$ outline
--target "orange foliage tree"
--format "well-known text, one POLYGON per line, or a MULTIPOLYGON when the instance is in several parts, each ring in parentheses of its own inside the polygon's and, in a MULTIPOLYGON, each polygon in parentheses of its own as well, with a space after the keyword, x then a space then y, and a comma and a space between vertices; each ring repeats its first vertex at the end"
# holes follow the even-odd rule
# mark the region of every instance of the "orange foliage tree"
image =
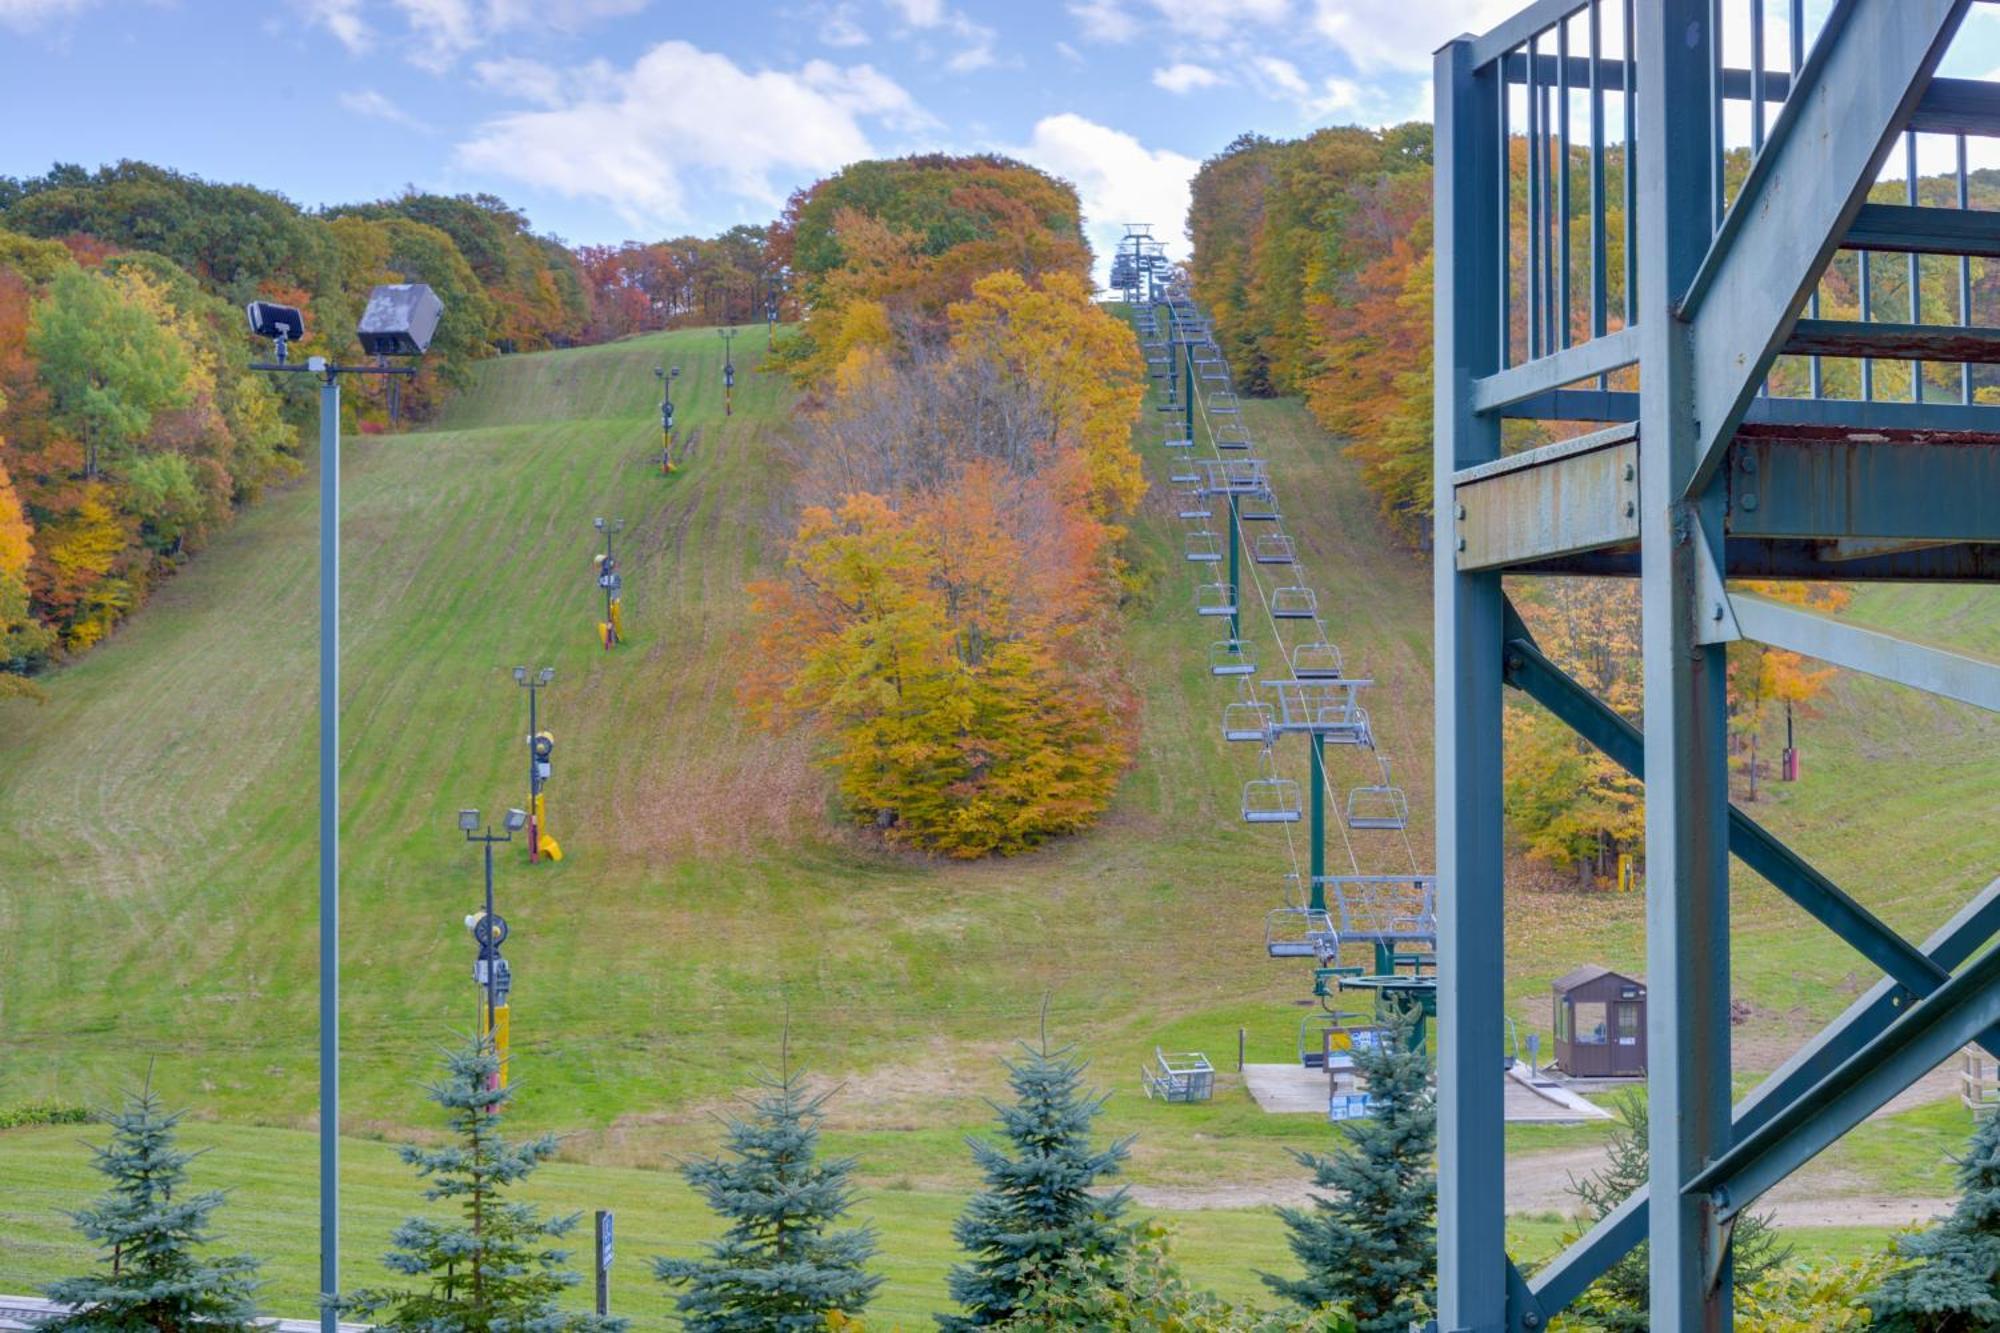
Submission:
POLYGON ((821 735, 847 811, 894 842, 955 857, 1011 854, 1088 826, 1106 807, 1129 754, 1133 704, 1117 642, 1120 522, 1144 491, 1129 435, 1143 392, 1143 366, 1128 328, 1098 308, 1080 277, 1050 273, 1033 282, 1009 270, 982 276, 946 314, 948 334, 886 341, 887 306, 872 298, 847 301, 832 379, 802 425, 795 485, 803 506, 784 575, 753 587, 761 644, 744 697, 770 726, 810 725, 821 735))

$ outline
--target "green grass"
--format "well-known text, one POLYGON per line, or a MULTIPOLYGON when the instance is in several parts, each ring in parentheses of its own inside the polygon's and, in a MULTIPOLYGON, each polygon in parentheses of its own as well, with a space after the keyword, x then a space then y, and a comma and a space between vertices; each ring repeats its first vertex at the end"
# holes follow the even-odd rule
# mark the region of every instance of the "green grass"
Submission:
MULTIPOLYGON (((531 868, 510 848, 497 871, 516 976, 517 1124, 568 1134, 567 1163, 545 1188, 578 1208, 621 1199, 634 1255, 649 1225, 681 1244, 699 1230, 675 1195, 659 1166, 714 1142, 713 1112, 775 1057, 785 1007, 807 1064, 845 1089, 833 1104, 832 1142, 862 1154, 907 1311, 938 1299, 945 1219, 973 1181, 960 1136, 985 1124, 1010 1043, 1032 1033, 1045 995, 1056 1039, 1076 1042, 1111 1089, 1106 1130, 1137 1134, 1135 1181, 1193 1188, 1293 1179, 1287 1148, 1324 1145, 1324 1124, 1258 1113, 1227 1073, 1214 1105, 1165 1108, 1136 1094, 1136 1067, 1155 1047, 1204 1050, 1231 1072, 1239 1028, 1252 1061, 1292 1059, 1307 975, 1263 957, 1261 924, 1291 863, 1282 831, 1243 827, 1234 806, 1252 757, 1219 737, 1225 686, 1207 676, 1177 524, 1159 495, 1136 526, 1133 552, 1150 590, 1131 611, 1128 644, 1143 710, 1134 766, 1099 831, 1017 859, 969 866, 887 852, 838 824, 808 739, 758 732, 734 700, 753 641, 745 584, 772 571, 782 545, 787 388, 757 371, 761 340, 739 341, 737 415, 721 417, 719 338, 697 330, 490 363, 435 430, 347 442, 344 538, 344 1059, 354 1254, 372 1253, 411 1193, 371 1140, 426 1124, 419 1084, 438 1045, 472 1025, 471 947, 460 921, 479 895, 478 861, 453 828, 456 809, 521 804, 525 704, 506 669, 548 663, 560 672, 543 719, 559 742, 549 815, 568 859, 531 868), (609 656, 595 645, 592 515, 620 515, 630 644, 609 656), (701 441, 685 473, 658 476, 655 364, 678 362, 680 423, 701 441)), ((315 1108, 314 493, 310 480, 251 511, 106 645, 49 681, 49 702, 0 701, 0 1101, 46 1096, 102 1104, 143 1075, 212 1124, 209 1170, 267 1208, 248 1235, 275 1257, 311 1250, 309 1129, 315 1108)), ((1864 902, 1919 936, 1996 871, 1995 722, 1868 681, 1843 681, 1803 731, 1808 781, 1773 793, 1756 811, 1864 902)), ((1352 666, 1379 681, 1367 704, 1412 805, 1414 858, 1431 863, 1429 569, 1388 538, 1351 466, 1293 402, 1248 407, 1330 625, 1352 666)), ((1753 1009, 1738 1066, 1765 1070, 1870 980, 1867 967, 1760 884, 1736 892, 1737 992, 1753 1009)), ((1510 1016, 1546 1032, 1548 979, 1584 960, 1643 970, 1642 903, 1613 896, 1519 891, 1509 907, 1510 1016)), ((47 1182, 0 1205, 41 1219, 34 1261, 0 1246, 0 1291, 51 1275, 59 1208, 82 1186, 73 1132, 0 1134, 0 1179, 47 1182)), ((1231 1293, 1249 1291, 1251 1267, 1284 1263, 1268 1214, 1182 1213, 1189 1266, 1231 1293)), ((1853 613, 1944 640, 1991 647, 1994 618, 1970 593, 1862 593, 1853 613)), ((1889 1137, 1850 1166, 1868 1181, 1918 1180, 1889 1137)), ((1523 1128, 1508 1137, 1518 1151, 1587 1141, 1591 1132, 1523 1128)), ((1401 845, 1375 834, 1361 869, 1407 869, 1401 845)), ((1334 754, 1336 784, 1368 780, 1357 755, 1334 754)))

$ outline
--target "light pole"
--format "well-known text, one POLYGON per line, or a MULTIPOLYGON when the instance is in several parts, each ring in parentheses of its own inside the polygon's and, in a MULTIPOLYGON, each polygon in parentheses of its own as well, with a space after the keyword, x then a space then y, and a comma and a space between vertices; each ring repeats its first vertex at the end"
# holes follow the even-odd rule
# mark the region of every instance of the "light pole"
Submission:
MULTIPOLYGON (((530 725, 528 733, 530 796, 527 836, 530 864, 536 863, 540 858, 545 820, 543 785, 550 773, 553 746, 552 737, 545 737, 538 724, 538 693, 553 682, 554 667, 542 667, 532 672, 525 666, 515 666, 512 673, 515 683, 528 691, 530 710, 530 725)), ((559 851, 551 847, 551 859, 559 859, 559 851)))
POLYGON ((767 352, 775 349, 775 330, 778 320, 778 300, 775 292, 770 298, 767 304, 767 352))
POLYGON ((733 397, 734 371, 731 347, 738 331, 732 327, 720 330, 725 349, 724 377, 725 395, 725 417, 733 416, 733 397))
POLYGON ((605 618, 600 627, 600 640, 607 651, 622 640, 622 577, 617 568, 614 546, 615 535, 624 528, 623 518, 608 521, 601 516, 594 519, 594 527, 605 536, 605 551, 597 560, 598 569, 597 582, 605 595, 605 618))
POLYGON ((656 366, 655 373, 662 386, 661 415, 663 438, 662 475, 671 474, 675 469, 672 453, 674 432, 674 405, 671 398, 671 383, 681 372, 677 365, 670 369, 656 366))
MULTIPOLYGON (((320 543, 319 802, 319 969, 320 1271, 322 1332, 337 1333, 339 1282, 339 866, 338 862, 339 772, 339 515, 340 377, 344 375, 414 375, 414 368, 382 364, 343 366, 313 355, 303 366, 289 362, 289 345, 306 337, 302 315, 297 309, 259 300, 248 304, 246 312, 253 335, 273 341, 273 361, 252 363, 255 370, 316 375, 320 380, 320 543)), ((426 284, 400 284, 375 287, 355 331, 363 353, 379 358, 420 356, 429 348, 444 306, 426 284)))
POLYGON ((509 932, 505 920, 495 912, 493 845, 512 841, 514 834, 527 824, 527 813, 514 807, 506 812, 503 831, 497 833, 489 826, 483 828, 479 809, 460 809, 457 823, 467 842, 482 844, 484 867, 484 910, 465 919, 480 950, 473 977, 483 990, 481 1038, 493 1042, 499 1065, 492 1087, 500 1087, 506 1084, 507 1047, 510 1025, 505 1020, 511 986, 511 972, 500 952, 509 932))

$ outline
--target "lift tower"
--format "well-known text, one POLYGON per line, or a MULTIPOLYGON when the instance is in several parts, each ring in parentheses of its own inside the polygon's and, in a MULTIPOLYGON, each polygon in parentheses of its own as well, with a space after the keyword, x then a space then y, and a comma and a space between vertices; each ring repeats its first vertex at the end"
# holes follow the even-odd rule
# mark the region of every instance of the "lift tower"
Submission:
POLYGON ((2000 582, 2000 409, 1976 401, 1974 365, 2000 364, 2000 330, 1972 320, 1969 257, 2000 254, 2000 214, 1966 209, 1965 136, 2000 137, 2000 87, 1934 76, 1968 0, 1838 0, 1829 7, 1742 0, 1537 0, 1488 33, 1453 40, 1436 54, 1436 663, 1440 1017, 1439 1329, 1454 1333, 1541 1329, 1636 1243, 1648 1240, 1653 1328, 1708 1331, 1732 1326, 1732 1225, 1763 1193, 2000 1018, 2000 950, 1972 959, 2000 923, 2000 885, 1991 886, 1921 945, 1905 940, 1730 802, 1724 657, 1727 642, 1745 637, 1988 708, 2000 707, 2000 672, 1985 664, 1742 593, 1732 580, 2000 582), (1504 999, 1502 684, 1533 697, 1646 784, 1650 1184, 1528 1282, 1504 1256, 1501 1054, 1504 999), (1883 979, 1761 1085, 1731 1106, 1729 870, 1732 853, 1858 954, 1883 979), (1642 601, 1644 730, 1633 727, 1547 660, 1507 600, 1501 576, 1630 576, 1642 601), (1919 202, 1916 134, 1957 142, 1957 207, 1919 202), (1510 454, 1502 446, 1509 418, 1555 443, 1510 454), (1874 263, 1908 265, 1904 282, 1877 290, 1869 278, 1874 263))

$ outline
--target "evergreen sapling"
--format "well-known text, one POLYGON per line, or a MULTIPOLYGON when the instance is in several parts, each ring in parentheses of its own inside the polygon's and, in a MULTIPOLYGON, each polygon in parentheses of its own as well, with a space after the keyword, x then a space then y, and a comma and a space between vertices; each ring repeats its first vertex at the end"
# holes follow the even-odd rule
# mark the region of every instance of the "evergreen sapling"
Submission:
POLYGON ((674 1302, 686 1328, 696 1333, 751 1333, 754 1329, 799 1333, 828 1328, 830 1315, 852 1316, 865 1308, 883 1279, 865 1271, 877 1248, 872 1228, 838 1226, 852 1206, 854 1158, 819 1159, 818 1146, 826 1095, 809 1096, 801 1075, 790 1068, 788 1048, 779 1076, 753 1104, 751 1117, 730 1122, 725 1139, 727 1155, 685 1163, 680 1173, 730 1225, 702 1259, 656 1259, 655 1273, 664 1283, 682 1289, 674 1302))
POLYGON ((1892 1333, 1943 1333, 2000 1328, 2000 1114, 1989 1113, 1980 1121, 1956 1175, 1962 1194, 1952 1214, 1937 1226, 1895 1242, 1896 1254, 1909 1265, 1890 1275, 1865 1299, 1873 1315, 1872 1327, 1892 1333))
POLYGON ((111 1181, 109 1190, 98 1202, 71 1215, 77 1229, 102 1251, 103 1267, 88 1275, 54 1282, 45 1291, 50 1300, 72 1307, 72 1311, 39 1326, 51 1333, 183 1333, 249 1333, 255 1320, 256 1261, 243 1255, 206 1259, 196 1252, 213 1241, 211 1219, 225 1197, 220 1191, 187 1192, 187 1167, 194 1155, 174 1147, 181 1112, 165 1112, 149 1080, 109 1121, 111 1142, 93 1149, 93 1167, 111 1181))
POLYGON ((1280 1208, 1291 1250, 1305 1271, 1298 1279, 1261 1274, 1271 1291, 1309 1309, 1336 1304, 1347 1311, 1358 1333, 1403 1333, 1432 1307, 1435 1278, 1435 1113, 1428 1051, 1420 1044, 1410 1049, 1419 1011, 1410 1006, 1390 1008, 1380 1044, 1355 1048, 1355 1067, 1366 1083, 1372 1116, 1346 1123, 1346 1132, 1329 1154, 1293 1153, 1313 1173, 1315 1186, 1331 1193, 1314 1196, 1310 1208, 1280 1208))
POLYGON ((509 1201, 504 1195, 557 1151, 551 1134, 516 1145, 500 1134, 498 1112, 512 1096, 512 1087, 494 1087, 500 1063, 489 1040, 446 1053, 443 1078, 429 1089, 429 1098, 445 1110, 454 1142, 433 1150, 406 1144, 399 1155, 427 1181, 425 1200, 453 1205, 454 1217, 410 1217, 391 1235, 393 1250, 382 1258, 386 1267, 424 1285, 360 1290, 338 1303, 338 1309, 387 1329, 443 1333, 622 1333, 625 1320, 558 1309, 558 1297, 580 1279, 568 1266, 569 1252, 557 1245, 577 1224, 578 1214, 545 1219, 530 1205, 509 1201))
POLYGON ((936 1316, 941 1327, 951 1333, 1002 1323, 1014 1315, 1037 1285, 1050 1279, 1064 1263, 1103 1261, 1106 1271, 1115 1271, 1131 1256, 1135 1230, 1122 1219, 1129 1202, 1124 1189, 1103 1197, 1091 1192, 1101 1178, 1116 1174, 1129 1154, 1130 1138, 1117 1140, 1100 1149, 1090 1145, 1091 1128, 1109 1096, 1090 1096, 1080 1088, 1084 1065, 1066 1048, 1050 1052, 1045 1029, 1039 1047, 1025 1047, 1026 1059, 1007 1064, 1015 1103, 995 1108, 1010 1151, 977 1139, 968 1141, 988 1187, 973 1197, 954 1226, 954 1238, 971 1259, 952 1268, 947 1288, 965 1314, 936 1316))

